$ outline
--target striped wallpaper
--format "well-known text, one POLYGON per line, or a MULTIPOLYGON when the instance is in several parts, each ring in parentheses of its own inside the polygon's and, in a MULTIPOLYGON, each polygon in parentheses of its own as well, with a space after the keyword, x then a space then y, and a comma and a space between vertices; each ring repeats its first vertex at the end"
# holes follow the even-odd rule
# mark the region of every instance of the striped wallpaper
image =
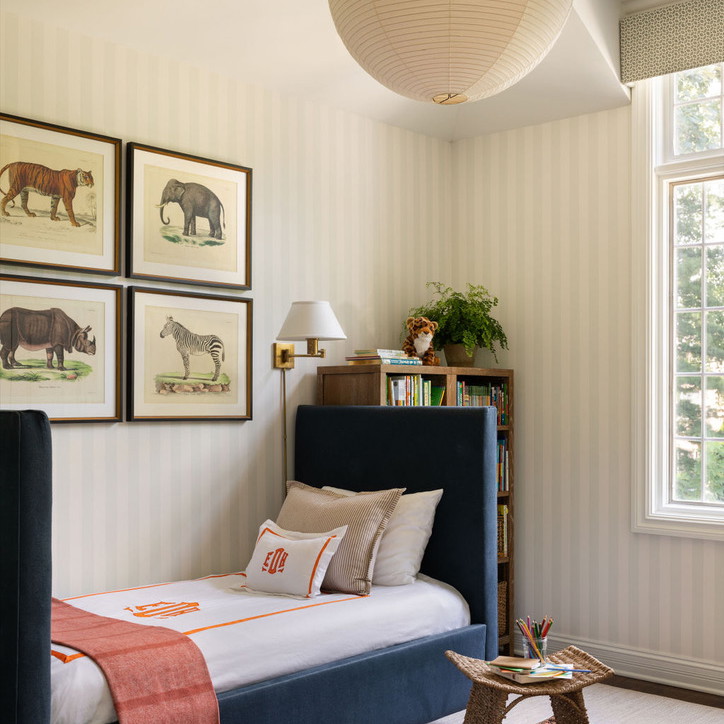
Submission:
MULTIPOLYGON (((517 452, 517 614, 555 615, 555 643, 574 642, 603 657, 623 673, 658 677, 705 689, 724 671, 720 663, 724 632, 713 627, 714 610, 724 601, 724 548, 719 542, 637 534, 630 532, 632 290, 643 271, 630 266, 629 108, 624 108, 450 144, 98 40, 2 14, 0 107, 3 111, 253 167, 253 290, 242 295, 254 298, 254 420, 246 423, 102 424, 53 425, 55 482, 54 589, 62 595, 239 568, 247 563, 257 523, 278 511, 282 496, 280 373, 271 369, 271 345, 293 299, 330 299, 349 340, 326 343, 329 363, 338 363, 356 346, 397 345, 399 329, 409 307, 427 298, 426 280, 483 283, 500 299, 499 314, 512 348, 499 362, 516 370, 517 452)), ((301 359, 287 376, 289 409, 314 400, 316 362, 301 359)))
MULTIPOLYGON (((281 372, 271 368, 271 346, 293 300, 329 299, 349 339, 345 342, 327 342, 327 364, 335 364, 357 346, 396 346, 407 310, 423 296, 427 278, 451 276, 449 215, 452 160, 448 143, 249 85, 92 38, 83 37, 14 15, 2 14, 0 108, 5 112, 253 167, 253 291, 240 294, 254 299, 253 380, 253 418, 252 422, 79 424, 54 424, 54 586, 57 596, 240 568, 247 564, 258 523, 278 513, 282 497, 281 428, 281 372)), ((317 361, 301 360, 287 376, 290 421, 296 404, 314 402, 317 361)), ((4 266, 5 272, 18 273, 23 268, 4 266)), ((110 279, 128 285, 130 280, 110 279)))
POLYGON ((644 283, 643 269, 631 267, 630 108, 624 108, 457 142, 453 147, 453 215, 457 252, 453 276, 462 282, 470 279, 486 285, 501 300, 499 318, 508 335, 510 351, 499 356, 501 364, 516 369, 516 614, 556 617, 552 634, 555 644, 575 643, 599 655, 622 673, 721 692, 724 629, 713 624, 724 600, 724 547, 720 542, 631 533, 632 433, 631 333, 643 310, 631 310, 634 285, 644 283))

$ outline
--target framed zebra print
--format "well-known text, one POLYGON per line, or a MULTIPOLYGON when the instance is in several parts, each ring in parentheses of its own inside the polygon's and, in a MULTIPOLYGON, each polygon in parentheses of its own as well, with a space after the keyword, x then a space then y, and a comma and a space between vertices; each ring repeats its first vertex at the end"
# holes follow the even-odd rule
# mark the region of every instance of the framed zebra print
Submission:
POLYGON ((135 287, 128 289, 128 372, 127 419, 148 421, 195 420, 250 420, 252 415, 252 300, 246 298, 135 287))
POLYGON ((251 289, 251 207, 252 169, 242 166, 129 142, 127 149, 127 184, 128 276, 135 278, 241 289, 251 289))
POLYGON ((0 113, 0 262, 116 276, 120 273, 120 210, 121 140, 87 132, 0 113))

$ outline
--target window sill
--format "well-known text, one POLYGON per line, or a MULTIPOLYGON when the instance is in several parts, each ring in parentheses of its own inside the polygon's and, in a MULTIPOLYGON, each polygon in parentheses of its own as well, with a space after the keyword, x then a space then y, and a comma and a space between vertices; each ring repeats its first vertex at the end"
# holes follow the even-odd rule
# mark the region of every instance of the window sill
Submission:
POLYGON ((632 527, 633 532, 712 540, 724 541, 724 517, 700 516, 682 513, 676 514, 668 512, 641 514, 635 516, 632 527))

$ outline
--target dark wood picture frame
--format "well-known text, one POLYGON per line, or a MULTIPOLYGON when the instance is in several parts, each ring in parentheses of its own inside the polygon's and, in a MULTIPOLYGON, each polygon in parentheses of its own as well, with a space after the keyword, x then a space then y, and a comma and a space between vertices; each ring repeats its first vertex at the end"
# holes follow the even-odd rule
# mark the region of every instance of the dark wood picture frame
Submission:
POLYGON ((20 117, 0 112, 0 187, 0 262, 62 270, 110 275, 120 275, 121 139, 20 117))
POLYGON ((128 287, 128 373, 127 419, 149 421, 252 420, 252 333, 253 301, 247 298, 153 288, 128 287))
POLYGON ((128 143, 127 148, 127 274, 132 278, 213 286, 244 290, 251 290, 251 222, 252 168, 135 143, 128 143))
POLYGON ((38 409, 44 411, 52 422, 117 422, 122 420, 122 365, 121 342, 123 287, 117 285, 0 274, 0 410, 38 409))

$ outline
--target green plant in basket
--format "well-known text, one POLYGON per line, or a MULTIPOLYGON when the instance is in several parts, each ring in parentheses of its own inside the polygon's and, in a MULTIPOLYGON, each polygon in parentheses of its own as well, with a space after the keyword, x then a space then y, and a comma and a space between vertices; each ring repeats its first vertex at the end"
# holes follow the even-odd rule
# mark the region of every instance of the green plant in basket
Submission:
POLYGON ((434 288, 436 298, 424 305, 410 309, 408 316, 423 316, 439 324, 433 339, 433 347, 438 350, 450 345, 463 345, 468 356, 472 359, 476 347, 490 349, 497 363, 496 343, 503 349, 508 349, 507 338, 499 322, 490 315, 491 309, 498 305, 498 298, 491 296, 485 286, 467 283, 467 292, 459 292, 439 282, 428 282, 426 286, 434 288))

